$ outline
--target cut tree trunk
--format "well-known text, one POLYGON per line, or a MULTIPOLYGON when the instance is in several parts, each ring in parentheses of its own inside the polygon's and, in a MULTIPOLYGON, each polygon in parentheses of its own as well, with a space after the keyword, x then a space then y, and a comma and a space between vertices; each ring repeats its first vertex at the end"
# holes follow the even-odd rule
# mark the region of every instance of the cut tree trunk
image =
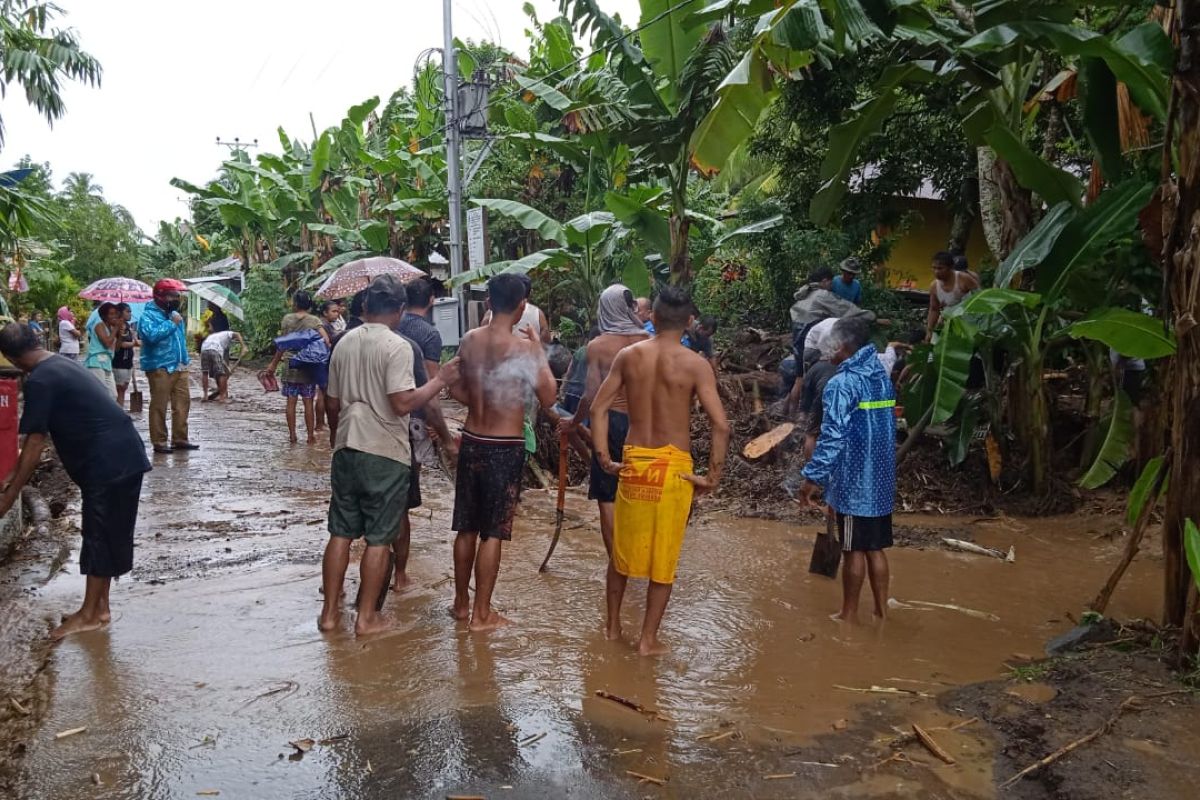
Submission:
POLYGON ((690 230, 690 221, 683 214, 673 215, 669 219, 671 250, 669 264, 671 280, 674 285, 686 287, 690 286, 692 279, 692 273, 688 239, 690 230))
POLYGON ((1006 161, 996 159, 994 166, 994 173, 1001 210, 1002 225, 1000 235, 1000 245, 996 260, 1001 261, 1009 255, 1034 226, 1034 210, 1031 192, 1021 186, 1011 168, 1006 161))
POLYGON ((1200 419, 1200 271, 1200 0, 1178 0, 1176 7, 1180 49, 1173 82, 1173 90, 1163 158, 1164 312, 1175 333, 1178 348, 1171 364, 1167 393, 1171 417, 1170 438, 1173 453, 1163 528, 1164 575, 1164 622, 1184 627, 1180 650, 1187 656, 1195 655, 1200 638, 1195 616, 1188 616, 1189 592, 1195 591, 1184 552, 1184 524, 1189 519, 1200 522, 1200 419), (1171 173, 1173 146, 1178 165, 1177 174, 1171 173))

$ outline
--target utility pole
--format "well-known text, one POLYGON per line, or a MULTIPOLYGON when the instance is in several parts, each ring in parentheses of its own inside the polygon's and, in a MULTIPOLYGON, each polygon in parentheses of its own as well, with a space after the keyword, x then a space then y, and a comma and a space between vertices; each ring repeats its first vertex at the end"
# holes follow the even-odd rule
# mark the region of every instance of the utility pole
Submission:
MULTIPOLYGON (((462 234, 462 195, 460 151, 461 146, 458 107, 458 69, 452 25, 452 0, 443 0, 444 38, 442 61, 444 78, 446 151, 450 238, 449 245, 451 279, 463 273, 462 234)), ((462 287, 456 287, 453 292, 459 303, 459 317, 460 331, 465 330, 466 300, 462 287)))

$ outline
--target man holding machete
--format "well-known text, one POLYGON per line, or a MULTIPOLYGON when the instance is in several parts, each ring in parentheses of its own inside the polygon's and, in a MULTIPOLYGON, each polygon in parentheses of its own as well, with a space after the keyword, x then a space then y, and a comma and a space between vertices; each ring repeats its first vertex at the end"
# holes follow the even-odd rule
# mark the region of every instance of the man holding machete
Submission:
POLYGON ((824 487, 826 503, 835 513, 845 559, 843 570, 843 605, 833 619, 857 624, 859 597, 864 579, 868 574, 874 598, 874 616, 881 621, 886 617, 889 577, 889 566, 884 550, 892 545, 892 517, 896 483, 894 388, 869 337, 869 322, 852 316, 836 322, 825 346, 837 371, 827 382, 823 396, 824 416, 815 452, 801 474, 805 479, 798 502, 803 506, 816 506, 815 495, 824 487))

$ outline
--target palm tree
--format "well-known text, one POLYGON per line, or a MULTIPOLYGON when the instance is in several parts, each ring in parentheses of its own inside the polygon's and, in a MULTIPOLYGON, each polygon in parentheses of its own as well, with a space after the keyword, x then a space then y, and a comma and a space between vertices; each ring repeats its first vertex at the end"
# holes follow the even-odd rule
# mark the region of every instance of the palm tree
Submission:
MULTIPOLYGON (((64 115, 65 109, 61 94, 63 80, 76 80, 95 86, 99 86, 102 70, 98 60, 82 50, 74 31, 49 26, 60 11, 55 5, 24 0, 0 0, 0 97, 5 97, 11 83, 23 87, 28 102, 43 115, 50 124, 64 115)), ((4 141, 4 124, 0 116, 0 147, 4 141)))
POLYGON ((89 200, 102 200, 104 188, 95 182, 92 173, 80 172, 71 172, 64 180, 60 194, 63 198, 78 202, 89 200))

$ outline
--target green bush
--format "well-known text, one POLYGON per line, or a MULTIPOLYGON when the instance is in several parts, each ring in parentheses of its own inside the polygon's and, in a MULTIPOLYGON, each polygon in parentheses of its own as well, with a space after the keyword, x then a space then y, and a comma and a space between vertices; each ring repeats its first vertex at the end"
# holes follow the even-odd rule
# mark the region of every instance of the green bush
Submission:
POLYGON ((278 335, 280 319, 288 310, 287 297, 278 271, 255 265, 250 271, 241 297, 245 315, 243 332, 252 355, 264 354, 270 351, 272 340, 278 335))

